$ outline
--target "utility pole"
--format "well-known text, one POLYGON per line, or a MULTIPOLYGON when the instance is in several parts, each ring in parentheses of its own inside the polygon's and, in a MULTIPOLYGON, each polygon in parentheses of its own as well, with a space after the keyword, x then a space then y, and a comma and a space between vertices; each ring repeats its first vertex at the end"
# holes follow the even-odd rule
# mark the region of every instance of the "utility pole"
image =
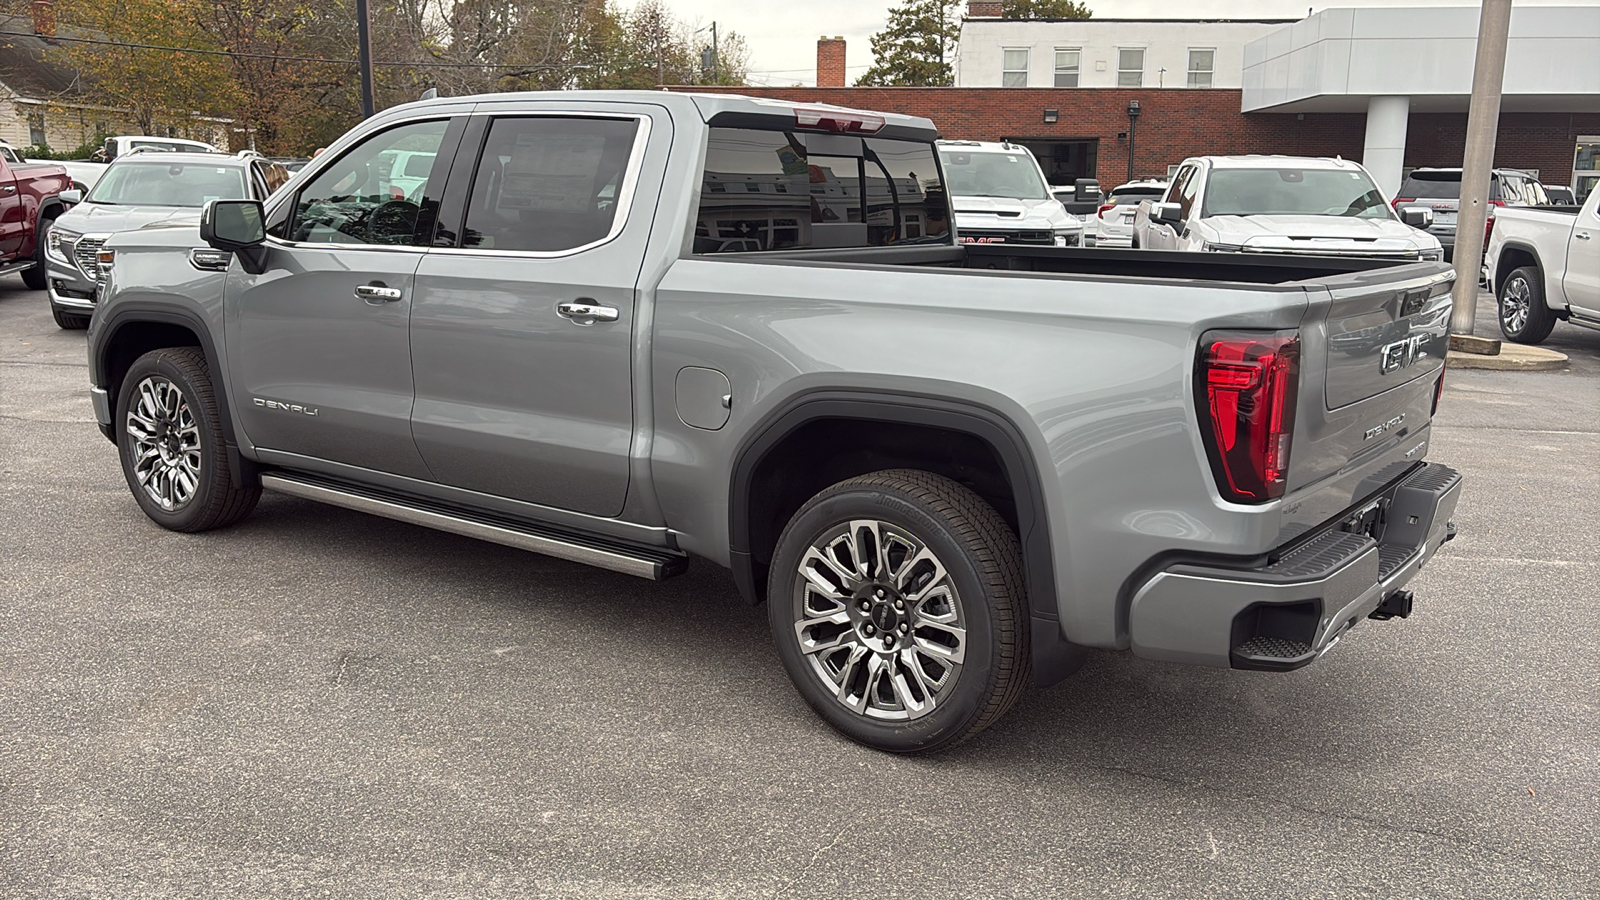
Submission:
POLYGON ((1500 106, 1512 4, 1511 0, 1483 0, 1481 12, 1466 138, 1454 253, 1456 275, 1450 330, 1452 334, 1471 335, 1475 326, 1479 273, 1483 255, 1489 193, 1500 106))
POLYGON ((360 71, 361 89, 361 98, 363 118, 368 118, 374 115, 375 109, 373 87, 372 60, 370 29, 369 0, 356 0, 356 7, 358 38, 358 63, 360 71))
POLYGON ((713 41, 712 54, 713 84, 720 84, 720 57, 718 41, 717 23, 714 20, 711 24, 711 33, 713 41))
POLYGON ((1136 125, 1141 112, 1141 108, 1138 100, 1131 100, 1128 105, 1127 110, 1129 121, 1128 142, 1128 156, 1127 181, 1131 183, 1134 179, 1135 149, 1136 125))

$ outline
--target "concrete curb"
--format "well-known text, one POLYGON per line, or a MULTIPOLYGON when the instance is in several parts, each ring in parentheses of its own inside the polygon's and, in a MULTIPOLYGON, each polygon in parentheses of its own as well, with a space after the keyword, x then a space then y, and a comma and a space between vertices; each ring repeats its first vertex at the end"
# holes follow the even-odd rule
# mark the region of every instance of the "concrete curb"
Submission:
POLYGON ((1448 368, 1511 371, 1553 371, 1567 369, 1571 362, 1565 354, 1541 348, 1510 343, 1503 343, 1499 355, 1484 355, 1450 350, 1447 355, 1448 368))

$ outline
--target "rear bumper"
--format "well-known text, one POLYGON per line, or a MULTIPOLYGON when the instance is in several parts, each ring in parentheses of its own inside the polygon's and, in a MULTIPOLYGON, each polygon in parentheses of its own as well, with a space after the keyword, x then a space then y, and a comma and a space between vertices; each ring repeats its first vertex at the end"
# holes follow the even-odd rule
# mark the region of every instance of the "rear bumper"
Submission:
POLYGON ((1375 525, 1363 531, 1344 530, 1341 522, 1334 522, 1264 566, 1245 568, 1180 561, 1158 571, 1135 592, 1128 615, 1133 653, 1142 657, 1217 667, 1275 670, 1295 669, 1313 661, 1405 585, 1455 531, 1450 521, 1459 497, 1461 477, 1454 469, 1428 463, 1396 482, 1365 508, 1375 525))

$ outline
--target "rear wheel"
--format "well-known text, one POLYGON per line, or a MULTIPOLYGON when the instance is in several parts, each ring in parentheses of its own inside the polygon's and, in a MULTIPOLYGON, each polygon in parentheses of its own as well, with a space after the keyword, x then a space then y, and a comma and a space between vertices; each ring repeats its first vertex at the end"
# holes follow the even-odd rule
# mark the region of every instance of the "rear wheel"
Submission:
POLYGON ((124 475, 138 504, 151 519, 169 530, 198 532, 230 525, 251 512, 260 496, 260 486, 234 483, 228 464, 218 405, 203 354, 197 348, 183 347, 153 350, 136 359, 123 379, 113 422, 124 475))
POLYGON ((1016 535, 994 509, 970 490, 947 478, 916 470, 887 470, 846 480, 817 494, 794 515, 779 540, 769 579, 769 617, 780 658, 804 700, 833 727, 859 743, 896 753, 926 752, 954 745, 982 731, 1009 709, 1029 680, 1030 650, 1021 551, 1016 535))
POLYGON ((1502 332, 1509 341, 1526 344, 1539 344, 1549 336, 1555 323, 1556 315, 1546 304, 1541 272, 1535 265, 1514 269, 1501 286, 1498 299, 1498 317, 1502 332))

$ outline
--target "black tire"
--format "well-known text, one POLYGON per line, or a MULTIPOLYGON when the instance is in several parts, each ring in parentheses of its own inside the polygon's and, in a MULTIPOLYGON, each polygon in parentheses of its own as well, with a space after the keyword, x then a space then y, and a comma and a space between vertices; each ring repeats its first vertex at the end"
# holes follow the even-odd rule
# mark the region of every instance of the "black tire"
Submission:
POLYGON ((47 285, 47 274, 45 254, 46 241, 49 230, 54 220, 54 216, 41 219, 36 230, 36 244, 33 256, 34 266, 21 273, 22 279, 26 287, 32 290, 44 290, 47 285))
POLYGON ((1497 317, 1503 334, 1509 341, 1533 345, 1543 342, 1550 335, 1557 316, 1546 304, 1541 272, 1537 266, 1524 266, 1514 270, 1504 279, 1497 296, 1497 317))
POLYGON ((972 737, 998 720, 1015 702, 1030 679, 1030 637, 1021 548, 1015 533, 992 507, 973 492, 948 478, 917 470, 901 469, 872 473, 834 484, 807 501, 788 523, 778 541, 769 578, 769 618, 780 659, 802 697, 829 725, 860 744, 895 753, 922 753, 946 748, 972 737), (853 585, 834 573, 829 595, 799 571, 818 544, 837 554, 840 541, 854 541, 866 534, 865 546, 885 545, 888 572, 869 561, 873 576, 853 585), (835 648, 807 654, 797 626, 803 621, 821 624, 806 627, 807 641, 835 648), (945 578, 925 562, 912 566, 919 544, 943 566, 945 578), (950 648, 959 649, 962 657, 950 666, 950 648), (964 629, 931 623, 941 617, 964 629), (919 695, 925 712, 912 709, 919 695), (850 620, 823 623, 825 616, 850 620))
POLYGON ((82 330, 87 329, 90 323, 91 315, 68 312, 53 305, 51 307, 52 315, 56 323, 60 328, 68 330, 82 330))
POLYGON ((113 427, 125 477, 138 504, 149 517, 164 528, 182 532, 198 532, 224 527, 239 521, 253 510, 260 496, 260 484, 241 485, 234 482, 229 469, 217 398, 212 386, 204 354, 196 347, 179 347, 153 350, 136 359, 124 377, 118 395, 113 427), (144 448, 166 445, 150 462, 176 461, 165 471, 174 472, 182 465, 193 484, 185 499, 166 507, 155 495, 164 483, 175 494, 183 482, 174 476, 151 475, 152 488, 147 490, 138 470, 140 454, 131 428, 151 436, 144 448), (164 400, 171 398, 166 385, 176 390, 178 397, 167 405, 174 411, 170 416, 155 414, 149 406, 138 407, 144 421, 176 423, 178 429, 148 429, 129 417, 147 385, 164 400))

